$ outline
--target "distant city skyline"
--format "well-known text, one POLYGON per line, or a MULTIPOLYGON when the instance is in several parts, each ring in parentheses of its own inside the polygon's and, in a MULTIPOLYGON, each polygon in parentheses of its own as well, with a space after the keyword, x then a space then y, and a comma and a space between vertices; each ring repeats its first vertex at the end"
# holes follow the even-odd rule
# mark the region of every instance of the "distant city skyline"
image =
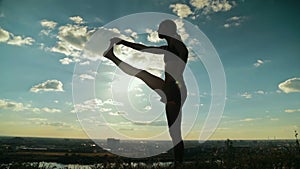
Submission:
MULTIPOLYGON (((91 123, 96 123, 100 126, 111 125, 120 135, 108 132, 105 127, 100 131, 102 139, 113 137, 123 139, 122 135, 127 135, 137 139, 150 138, 159 132, 166 130, 166 122, 163 116, 150 123, 125 123, 123 117, 139 117, 129 112, 121 112, 114 109, 119 106, 129 106, 114 100, 109 95, 108 90, 112 83, 115 68, 108 64, 103 65, 96 72, 74 75, 73 71, 76 64, 92 66, 93 62, 80 57, 85 44, 98 28, 114 20, 127 15, 142 12, 160 12, 175 15, 190 22, 198 27, 211 41, 218 53, 224 68, 227 84, 227 93, 225 109, 217 129, 209 140, 229 139, 295 139, 295 130, 300 130, 300 106, 299 102, 300 94, 300 24, 297 18, 300 13, 298 9, 299 1, 258 1, 238 0, 234 1, 220 0, 163 1, 159 0, 141 1, 137 0, 127 1, 118 0, 108 1, 77 0, 70 2, 66 1, 0 0, 0 51, 1 55, 0 70, 0 136, 83 138, 88 138, 86 133, 77 118, 76 111, 97 111, 108 118, 107 121, 89 119, 91 123), (75 111, 72 98, 72 81, 74 77, 84 81, 95 80, 97 84, 96 99, 85 100, 82 104, 78 104, 75 111)), ((206 67, 193 67, 193 63, 202 64, 199 60, 195 62, 191 56, 188 66, 193 73, 197 75, 200 101, 195 104, 200 110, 194 126, 185 136, 184 140, 197 140, 210 105, 210 85, 207 81, 206 67)), ((153 105, 141 101, 147 90, 145 86, 141 86, 138 81, 134 81, 130 89, 136 102, 132 103, 147 117, 155 116, 148 113, 154 110, 153 105)), ((165 43, 158 40, 156 29, 144 28, 145 35, 136 34, 134 27, 123 31, 133 40, 147 44, 158 45, 165 43)), ((185 111, 182 127, 186 130, 194 119, 194 112, 185 111)), ((176 23, 179 28, 185 28, 179 18, 176 23)), ((167 133, 156 139, 168 139, 167 133)), ((189 96, 191 99, 195 93, 190 91, 189 96)), ((188 104, 186 110, 194 111, 188 104)), ((184 29, 180 29, 181 35, 185 35, 184 29)), ((153 70, 154 75, 160 71, 153 70)))

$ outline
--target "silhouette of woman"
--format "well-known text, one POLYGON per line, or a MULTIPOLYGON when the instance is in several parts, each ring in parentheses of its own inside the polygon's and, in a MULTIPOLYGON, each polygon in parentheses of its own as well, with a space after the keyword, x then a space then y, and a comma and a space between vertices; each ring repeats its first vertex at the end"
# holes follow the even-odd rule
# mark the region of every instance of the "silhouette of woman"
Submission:
POLYGON ((165 108, 169 131, 174 146, 175 166, 183 161, 184 146, 181 134, 182 107, 186 99, 187 94, 187 90, 184 82, 183 73, 187 62, 188 56, 188 52, 187 48, 181 39, 180 35, 177 34, 177 28, 175 23, 171 20, 165 20, 160 23, 158 31, 159 38, 164 39, 168 42, 166 46, 147 46, 140 44, 130 42, 123 40, 119 38, 112 38, 110 46, 104 53, 104 57, 105 57, 113 62, 123 71, 129 75, 134 76, 140 79, 146 83, 149 87, 157 92, 161 97, 161 101, 165 104, 165 108), (144 70, 138 69, 124 62, 115 56, 113 52, 113 45, 121 44, 139 51, 141 51, 158 54, 164 54, 165 70, 165 76, 164 80, 156 76, 155 76, 144 70))

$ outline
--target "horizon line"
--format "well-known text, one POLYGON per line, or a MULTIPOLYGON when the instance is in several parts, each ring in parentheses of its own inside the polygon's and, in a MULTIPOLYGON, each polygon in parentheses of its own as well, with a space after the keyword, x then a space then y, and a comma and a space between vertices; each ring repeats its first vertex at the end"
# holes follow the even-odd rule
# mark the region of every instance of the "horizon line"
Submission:
MULTIPOLYGON (((119 140, 128 141, 172 141, 170 140, 154 140, 136 139, 131 139, 133 140, 127 139, 123 139, 111 137, 105 138, 93 139, 89 138, 85 138, 79 137, 81 138, 69 137, 63 137, 47 136, 49 137, 41 136, 30 136, 12 135, 0 135, 0 139, 2 137, 7 137, 18 138, 16 137, 23 138, 34 138, 51 139, 71 139, 76 140, 74 139, 83 140, 106 140, 110 138, 119 139, 119 140)), ((288 138, 264 138, 266 139, 260 138, 255 138, 257 139, 249 138, 245 138, 233 139, 227 138, 225 139, 209 139, 205 141, 201 140, 193 139, 185 139, 182 141, 197 141, 203 143, 207 141, 225 141, 229 139, 229 140, 234 141, 272 141, 289 140, 294 140, 296 139, 288 138)))

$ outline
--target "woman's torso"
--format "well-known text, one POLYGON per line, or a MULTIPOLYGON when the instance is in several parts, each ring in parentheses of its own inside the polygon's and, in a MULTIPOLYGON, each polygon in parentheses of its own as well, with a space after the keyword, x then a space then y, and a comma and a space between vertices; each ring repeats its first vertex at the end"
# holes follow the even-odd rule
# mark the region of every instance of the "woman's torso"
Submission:
MULTIPOLYGON (((183 74, 187 61, 188 56, 188 52, 186 46, 180 41, 178 41, 174 44, 170 44, 172 45, 167 46, 167 51, 164 55, 165 69, 165 82, 167 86, 168 86, 172 84, 176 84, 176 85, 180 91, 181 99, 182 104, 183 104, 186 98, 187 92, 186 86, 184 81, 183 74)), ((176 90, 172 91, 176 93, 176 90)))
POLYGON ((179 83, 183 83, 184 84, 183 74, 186 64, 188 56, 188 52, 186 47, 181 41, 177 41, 177 40, 167 46, 166 49, 167 52, 164 54, 165 70, 165 82, 169 82, 176 81, 179 83))

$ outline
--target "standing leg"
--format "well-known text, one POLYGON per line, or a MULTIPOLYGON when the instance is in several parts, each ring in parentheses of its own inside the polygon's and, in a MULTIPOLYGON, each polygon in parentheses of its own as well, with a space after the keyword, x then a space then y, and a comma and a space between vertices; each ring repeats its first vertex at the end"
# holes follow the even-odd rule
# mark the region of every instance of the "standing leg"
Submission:
POLYGON ((182 116, 181 105, 175 102, 171 101, 166 104, 166 111, 169 129, 170 136, 171 136, 174 147, 175 165, 177 165, 177 163, 181 163, 183 162, 184 150, 184 145, 181 134, 181 124, 182 116))

